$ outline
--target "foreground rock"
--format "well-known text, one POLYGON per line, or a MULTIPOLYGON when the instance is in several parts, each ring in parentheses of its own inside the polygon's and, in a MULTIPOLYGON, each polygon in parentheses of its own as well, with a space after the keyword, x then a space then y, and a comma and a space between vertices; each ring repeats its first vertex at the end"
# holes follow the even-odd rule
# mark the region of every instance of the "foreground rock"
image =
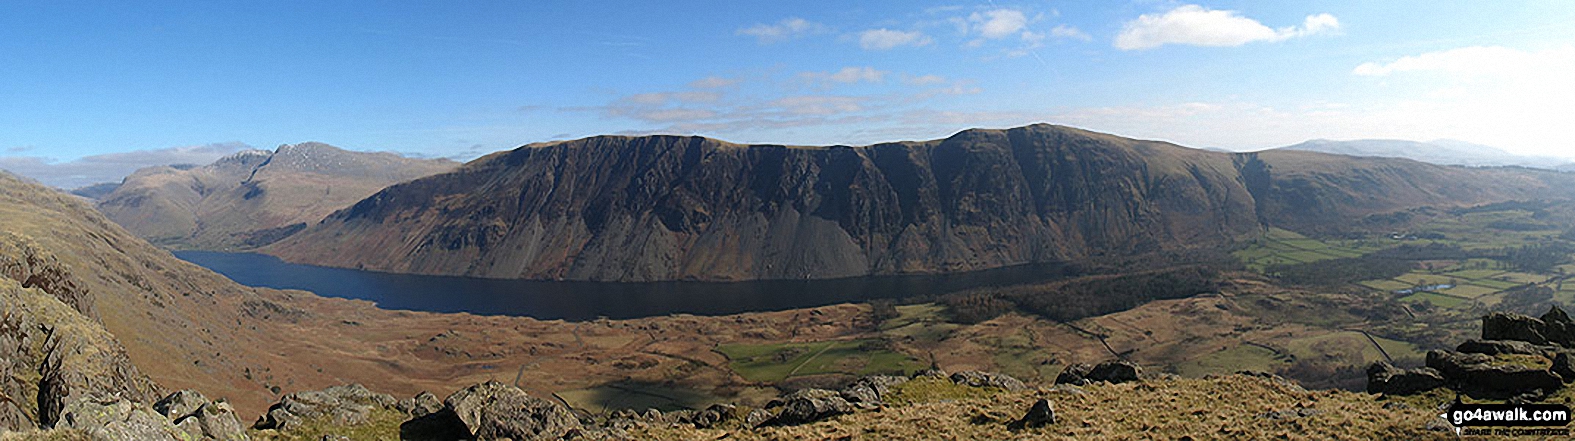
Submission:
POLYGON ((1427 353, 1427 366, 1437 370, 1450 384, 1454 385, 1462 392, 1477 398, 1506 399, 1529 394, 1538 395, 1550 393, 1562 387, 1564 381, 1559 375, 1547 370, 1512 364, 1494 364, 1494 358, 1478 354, 1463 354, 1450 351, 1434 350, 1427 353))
POLYGON ((960 372, 952 374, 950 378, 954 383, 975 387, 993 387, 1002 389, 1011 392, 1015 392, 1024 390, 1028 387, 1019 380, 1008 375, 995 373, 972 371, 960 372))
POLYGON ((444 401, 444 412, 453 414, 463 424, 466 431, 477 440, 510 439, 517 441, 556 440, 582 427, 577 418, 568 410, 553 402, 531 396, 520 389, 494 381, 490 381, 455 392, 444 401))
POLYGON ((358 384, 331 387, 320 391, 308 391, 295 393, 285 396, 254 424, 256 429, 270 429, 282 431, 294 430, 311 421, 318 420, 326 420, 337 425, 356 425, 368 422, 372 412, 378 408, 390 408, 397 402, 392 396, 373 392, 358 384))
POLYGON ((1410 395, 1424 392, 1446 386, 1446 380, 1436 369, 1427 367, 1409 370, 1402 370, 1386 362, 1377 362, 1367 369, 1368 381, 1367 392, 1394 395, 1410 395))
POLYGON ((154 404, 154 410, 172 422, 184 435, 181 439, 194 440, 244 441, 249 439, 244 427, 232 407, 227 403, 210 401, 199 392, 187 390, 183 390, 170 395, 154 404))
POLYGON ((1043 399, 1038 399, 1023 417, 1010 425, 1014 429, 1037 428, 1056 424, 1056 418, 1054 406, 1049 400, 1043 399))
POLYGON ((145 406, 113 397, 95 396, 74 401, 61 410, 60 418, 53 427, 58 430, 78 430, 88 435, 88 439, 108 441, 131 440, 176 440, 189 439, 167 419, 145 406))
POLYGON ((854 409, 852 405, 837 392, 819 389, 806 389, 791 393, 767 405, 768 409, 779 402, 782 410, 766 424, 775 425, 796 425, 810 423, 837 416, 852 413, 854 409))
POLYGON ((1080 364, 1074 364, 1067 367, 1056 379, 1056 384, 1088 385, 1097 382, 1106 382, 1114 384, 1137 381, 1141 378, 1142 370, 1137 364, 1123 360, 1109 360, 1096 365, 1080 364))
POLYGON ((1487 340, 1504 340, 1525 342, 1534 345, 1554 345, 1566 348, 1575 348, 1575 324, 1566 313, 1556 306, 1540 318, 1534 318, 1518 314, 1495 312, 1483 317, 1482 339, 1487 340))

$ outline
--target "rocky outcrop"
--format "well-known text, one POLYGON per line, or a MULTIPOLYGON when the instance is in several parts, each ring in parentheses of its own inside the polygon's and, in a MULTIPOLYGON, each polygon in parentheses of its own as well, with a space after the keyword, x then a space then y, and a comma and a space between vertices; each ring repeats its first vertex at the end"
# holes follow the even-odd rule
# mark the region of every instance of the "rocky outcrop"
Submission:
POLYGON ((98 403, 110 397, 134 403, 150 403, 158 398, 158 387, 132 364, 117 340, 93 320, 40 289, 23 287, 9 278, 0 278, 0 338, 0 371, 8 375, 0 376, 0 392, 5 399, 0 401, 0 429, 18 430, 33 427, 52 427, 59 421, 66 408, 91 396, 98 403))
POLYGON ((455 416, 473 438, 481 440, 510 439, 517 441, 556 440, 581 427, 580 422, 571 412, 556 403, 531 396, 517 388, 492 381, 457 391, 444 401, 444 411, 455 416))
POLYGON ((374 410, 381 408, 392 408, 397 402, 392 396, 373 392, 358 384, 331 387, 320 391, 309 391, 293 393, 285 396, 254 424, 254 428, 288 431, 298 428, 312 420, 325 420, 336 425, 355 425, 367 422, 374 410))
POLYGON ((1125 360, 1109 360, 1096 365, 1080 364, 1068 365, 1058 377, 1054 383, 1058 384, 1085 385, 1097 382, 1122 383, 1126 382, 1137 381, 1141 378, 1142 370, 1139 365, 1125 360))
POLYGON ((1575 324, 1566 313, 1555 305, 1539 319, 1518 314, 1495 312, 1483 317, 1482 339, 1487 340, 1505 340, 1525 342, 1534 345, 1554 345, 1566 348, 1575 348, 1575 324))
POLYGON ((433 394, 424 391, 419 393, 414 397, 401 400, 395 404, 395 408, 402 412, 417 418, 437 413, 443 409, 443 402, 433 394))
POLYGON ((249 439, 245 427, 234 410, 228 403, 210 401, 199 392, 190 390, 183 390, 172 394, 154 404, 154 410, 171 421, 178 430, 185 434, 181 439, 188 440, 244 441, 249 439))
POLYGON ((135 234, 156 244, 180 248, 219 249, 250 248, 271 243, 296 232, 390 184, 450 170, 458 165, 450 161, 403 158, 395 154, 345 151, 319 142, 280 146, 276 151, 248 150, 202 166, 156 166, 136 171, 113 191, 98 198, 100 211, 135 234))
POLYGON ((1369 392, 1399 395, 1415 394, 1440 387, 1448 387, 1473 397, 1487 399, 1535 399, 1555 392, 1569 382, 1575 381, 1575 366, 1568 348, 1570 332, 1575 332, 1575 325, 1565 313, 1556 306, 1540 318, 1501 312, 1490 313, 1483 318, 1482 340, 1467 341, 1458 347, 1459 351, 1432 350, 1426 353, 1426 367, 1404 371, 1384 362, 1376 363, 1367 370, 1369 392), (1540 356, 1541 362, 1532 361, 1540 356))
POLYGON ((1427 353, 1427 367, 1435 369, 1452 385, 1462 392, 1472 396, 1481 398, 1504 399, 1529 394, 1541 394, 1550 393, 1562 387, 1563 379, 1552 371, 1516 364, 1506 364, 1496 363, 1493 357, 1477 354, 1467 354, 1433 349, 1427 353))
POLYGON ((63 263, 53 254, 28 238, 12 232, 0 232, 0 278, 8 278, 19 283, 25 288, 37 288, 55 297, 89 318, 98 319, 93 300, 88 290, 77 278, 69 266, 63 263))
POLYGON ((854 412, 854 407, 837 392, 820 389, 805 389, 788 394, 767 405, 768 409, 779 403, 781 409, 768 424, 779 425, 794 425, 805 424, 854 412))
POLYGON ((955 373, 950 376, 951 381, 958 384, 974 387, 992 387, 1002 389, 1011 392, 1015 392, 1024 390, 1028 387, 1021 381, 1008 375, 988 372, 969 371, 955 373))
POLYGON ((1428 367, 1406 370, 1400 369, 1386 362, 1379 362, 1370 366, 1367 371, 1368 381, 1367 391, 1370 393, 1396 395, 1411 395, 1424 392, 1446 386, 1446 380, 1438 370, 1428 367))
POLYGON ((172 424, 170 420, 158 414, 146 406, 113 397, 96 395, 75 400, 61 410, 59 420, 53 425, 53 429, 82 431, 93 441, 122 441, 126 440, 169 441, 184 440, 183 432, 172 424))
POLYGON ((1551 346, 1540 346, 1524 341, 1502 340, 1477 340, 1473 339, 1458 345, 1455 351, 1470 354, 1480 354, 1492 356, 1504 354, 1536 355, 1549 356, 1558 352, 1558 348, 1551 346))

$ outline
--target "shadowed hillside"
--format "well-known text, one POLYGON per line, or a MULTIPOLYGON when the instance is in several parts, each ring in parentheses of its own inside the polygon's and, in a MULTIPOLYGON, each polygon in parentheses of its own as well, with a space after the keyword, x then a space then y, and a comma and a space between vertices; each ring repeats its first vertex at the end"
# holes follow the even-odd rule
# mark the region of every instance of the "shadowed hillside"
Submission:
POLYGON ((880 274, 967 271, 1027 263, 1222 245, 1271 225, 1304 226, 1427 205, 1449 206, 1560 195, 1575 181, 1554 173, 1446 168, 1403 160, 1365 159, 1296 152, 1237 154, 1209 152, 1049 125, 1038 125, 1006 130, 968 130, 943 140, 850 147, 742 146, 699 137, 600 137, 523 147, 478 159, 453 172, 392 186, 264 250, 290 261, 395 272, 513 278, 639 281, 685 279, 718 280, 825 278, 880 274))

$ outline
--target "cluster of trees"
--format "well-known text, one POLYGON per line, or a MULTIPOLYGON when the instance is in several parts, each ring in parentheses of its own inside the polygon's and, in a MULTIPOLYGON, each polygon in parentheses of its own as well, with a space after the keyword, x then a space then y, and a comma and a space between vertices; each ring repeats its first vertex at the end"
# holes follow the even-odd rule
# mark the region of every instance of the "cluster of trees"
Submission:
POLYGON ((1325 286, 1340 285, 1364 280, 1387 279, 1408 273, 1415 265, 1414 261, 1380 256, 1376 253, 1362 257, 1328 260, 1317 262, 1267 266, 1265 273, 1285 283, 1308 286, 1325 286))
POLYGON ((1504 250, 1503 260, 1520 271, 1538 273, 1552 273, 1555 267, 1565 264, 1570 260, 1570 254, 1575 251, 1565 244, 1561 243, 1542 243, 1522 246, 1517 248, 1511 248, 1504 250))
POLYGON ((1127 310, 1154 300, 1185 298, 1205 293, 1216 292, 1219 288, 1219 271, 1208 267, 1196 266, 1143 273, 1085 278, 1048 284, 1021 285, 971 290, 943 296, 939 302, 947 308, 955 321, 973 323, 990 319, 1014 310, 1038 315, 1051 320, 1069 321, 1127 310))

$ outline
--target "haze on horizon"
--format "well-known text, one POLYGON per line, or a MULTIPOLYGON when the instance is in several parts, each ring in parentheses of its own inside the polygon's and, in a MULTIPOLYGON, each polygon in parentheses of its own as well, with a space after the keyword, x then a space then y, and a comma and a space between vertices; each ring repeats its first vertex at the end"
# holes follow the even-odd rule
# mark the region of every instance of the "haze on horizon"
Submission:
POLYGON ((943 137, 962 129, 1046 122, 1197 147, 1252 151, 1317 139, 1459 139, 1525 155, 1575 157, 1575 127, 1568 124, 1575 88, 1575 4, 1555 1, 1473 2, 1138 2, 886 2, 856 6, 744 3, 617 4, 310 2, 183 2, 0 4, 0 126, 0 166, 60 186, 115 180, 141 165, 205 162, 240 149, 316 140, 356 150, 389 150, 417 156, 466 159, 532 142, 606 134, 696 134, 745 143, 854 144, 943 137))

